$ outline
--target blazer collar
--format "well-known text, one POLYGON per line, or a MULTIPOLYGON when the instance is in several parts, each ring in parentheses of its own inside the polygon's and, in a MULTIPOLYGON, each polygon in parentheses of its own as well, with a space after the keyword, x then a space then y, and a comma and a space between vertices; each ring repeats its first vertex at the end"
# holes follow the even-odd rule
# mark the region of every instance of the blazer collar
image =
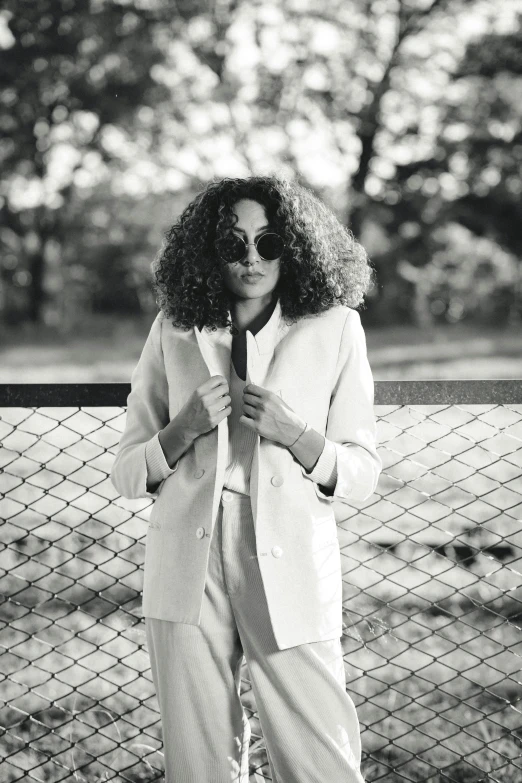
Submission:
MULTIPOLYGON (((253 346, 258 352, 261 355, 272 353, 276 345, 288 331, 289 325, 282 316, 280 299, 278 298, 272 314, 267 323, 254 335, 247 329, 247 341, 248 347, 253 346)), ((215 331, 211 332, 204 328, 200 331, 196 325, 194 329, 206 342, 212 345, 219 345, 226 344, 231 346, 232 340, 232 336, 226 327, 217 327, 215 331)), ((229 314, 230 320, 232 320, 230 309, 229 314)))

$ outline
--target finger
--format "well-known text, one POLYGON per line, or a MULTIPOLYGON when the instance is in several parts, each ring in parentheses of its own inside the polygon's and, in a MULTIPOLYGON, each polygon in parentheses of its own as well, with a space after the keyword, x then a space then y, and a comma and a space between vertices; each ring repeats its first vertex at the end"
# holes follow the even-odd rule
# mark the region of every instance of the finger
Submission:
POLYGON ((254 430, 256 429, 255 423, 253 419, 251 419, 244 415, 241 415, 238 421, 254 430))
POLYGON ((210 390, 218 387, 227 384, 226 378, 221 375, 214 375, 207 380, 204 385, 206 390, 210 390))
POLYGON ((247 403, 244 403, 243 408, 244 412, 248 414, 252 417, 254 417, 257 411, 256 407, 247 403))
POLYGON ((203 394, 208 396, 211 401, 216 401, 220 398, 229 393, 229 388, 227 383, 225 379, 223 382, 219 382, 212 386, 202 386, 201 390, 203 394))
POLYGON ((220 400, 225 396, 229 395, 229 390, 227 387, 219 386, 208 392, 208 393, 213 403, 220 400))
POLYGON ((263 388, 251 383, 246 385, 243 390, 244 393, 250 393, 257 396, 261 396, 264 390, 263 388))

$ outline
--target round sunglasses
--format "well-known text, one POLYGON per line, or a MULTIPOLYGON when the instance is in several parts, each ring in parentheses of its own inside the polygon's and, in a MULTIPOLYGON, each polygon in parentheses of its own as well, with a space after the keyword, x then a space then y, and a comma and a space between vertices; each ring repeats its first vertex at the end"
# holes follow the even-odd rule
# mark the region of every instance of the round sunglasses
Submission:
POLYGON ((267 233, 259 237, 255 243, 248 243, 240 236, 232 234, 219 243, 218 252, 221 259, 224 263, 236 263, 244 260, 247 255, 249 245, 254 244, 259 255, 263 260, 270 261, 276 260, 282 255, 285 245, 283 240, 277 233, 267 233))

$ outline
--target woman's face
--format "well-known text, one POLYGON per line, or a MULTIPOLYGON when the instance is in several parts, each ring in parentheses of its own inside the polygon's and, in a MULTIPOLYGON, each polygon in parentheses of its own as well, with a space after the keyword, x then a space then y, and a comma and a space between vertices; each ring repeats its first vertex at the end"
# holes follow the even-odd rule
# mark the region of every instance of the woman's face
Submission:
MULTIPOLYGON (((280 276, 280 259, 266 261, 260 257, 254 244, 249 244, 247 253, 242 261, 224 264, 222 270, 223 278, 227 287, 236 297, 244 299, 254 299, 270 295, 276 287, 280 276), (260 275, 250 278, 245 275, 253 273, 260 275)), ((248 243, 253 243, 263 234, 273 231, 266 218, 266 214, 263 206, 257 202, 249 199, 241 199, 234 206, 234 213, 238 216, 238 221, 232 232, 244 239, 248 243)))

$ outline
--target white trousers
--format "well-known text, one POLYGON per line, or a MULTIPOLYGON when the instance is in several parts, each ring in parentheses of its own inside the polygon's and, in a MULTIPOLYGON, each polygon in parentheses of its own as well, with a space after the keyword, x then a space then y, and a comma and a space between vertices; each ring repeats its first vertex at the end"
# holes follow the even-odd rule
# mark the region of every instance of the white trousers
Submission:
POLYGON ((240 701, 240 670, 245 656, 274 783, 365 783, 360 771, 361 747, 359 723, 354 703, 347 692, 341 643, 339 638, 278 650, 273 634, 257 558, 254 525, 248 496, 224 489, 212 538, 200 627, 145 617, 146 633, 152 673, 161 713, 166 783, 248 783, 248 756, 250 725, 240 701))

